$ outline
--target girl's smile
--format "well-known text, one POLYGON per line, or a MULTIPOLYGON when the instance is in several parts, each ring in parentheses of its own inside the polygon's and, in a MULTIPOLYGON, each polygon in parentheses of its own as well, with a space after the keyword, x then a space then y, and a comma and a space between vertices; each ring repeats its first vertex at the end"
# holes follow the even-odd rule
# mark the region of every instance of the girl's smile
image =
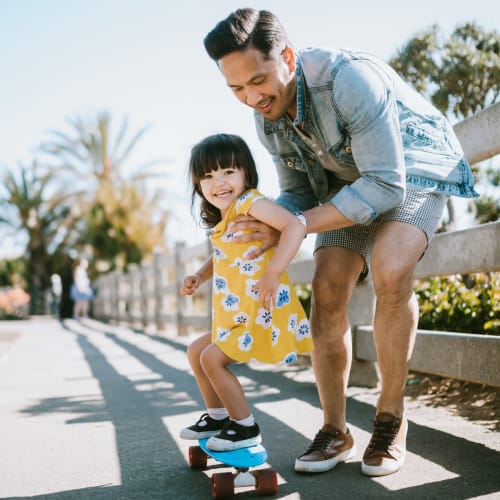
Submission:
POLYGON ((244 170, 236 167, 222 168, 208 172, 200 181, 200 185, 203 195, 208 202, 220 210, 222 218, 224 217, 233 201, 244 193, 247 188, 244 170))

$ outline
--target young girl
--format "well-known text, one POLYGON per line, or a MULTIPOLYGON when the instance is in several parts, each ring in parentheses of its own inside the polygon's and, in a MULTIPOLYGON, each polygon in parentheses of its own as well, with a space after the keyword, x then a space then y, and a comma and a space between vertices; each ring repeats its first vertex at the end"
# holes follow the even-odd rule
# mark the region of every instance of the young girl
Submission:
POLYGON ((310 352, 313 347, 308 320, 284 270, 299 249, 306 231, 305 226, 298 217, 257 192, 258 176, 253 158, 246 143, 237 135, 217 134, 206 138, 193 148, 189 166, 192 185, 192 203, 198 195, 201 199, 200 213, 203 224, 210 229, 210 236, 213 246, 213 256, 194 274, 185 278, 181 293, 191 296, 203 282, 213 277, 212 308, 212 330, 195 340, 188 348, 188 358, 208 410, 195 424, 181 430, 180 436, 185 439, 210 438, 206 444, 211 450, 224 451, 246 447, 261 442, 260 430, 252 414, 239 381, 229 369, 230 364, 255 360, 267 363, 294 362, 298 353, 310 352), (248 214, 280 231, 281 235, 277 248, 268 250, 260 257, 251 259, 252 243, 232 243, 231 221, 239 214, 248 214))

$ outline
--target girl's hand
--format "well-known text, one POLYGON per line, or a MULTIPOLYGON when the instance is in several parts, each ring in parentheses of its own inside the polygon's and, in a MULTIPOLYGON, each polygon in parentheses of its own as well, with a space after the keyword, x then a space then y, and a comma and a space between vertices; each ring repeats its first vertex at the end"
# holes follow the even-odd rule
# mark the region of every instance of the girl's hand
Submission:
POLYGON ((182 286, 180 292, 183 295, 193 295, 200 285, 201 283, 201 279, 199 275, 190 275, 185 278, 182 286))
POLYGON ((270 312, 276 301, 280 274, 272 271, 271 270, 267 270, 255 286, 255 289, 258 290, 260 300, 266 310, 270 312))
POLYGON ((238 215, 235 220, 231 225, 231 230, 236 233, 239 233, 245 231, 249 231, 244 234, 240 234, 234 237, 233 242, 238 243, 256 241, 262 242, 261 243, 260 247, 247 256, 250 259, 254 259, 260 256, 267 250, 278 244, 281 233, 272 227, 260 221, 249 215, 238 215))

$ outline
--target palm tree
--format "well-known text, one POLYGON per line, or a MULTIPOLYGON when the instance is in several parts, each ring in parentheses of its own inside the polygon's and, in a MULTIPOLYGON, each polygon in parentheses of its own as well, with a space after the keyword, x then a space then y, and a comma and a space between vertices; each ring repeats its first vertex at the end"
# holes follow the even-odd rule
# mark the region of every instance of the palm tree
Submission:
POLYGON ((138 166, 131 174, 126 174, 125 168, 132 152, 149 127, 143 127, 128 140, 128 119, 124 119, 114 140, 111 129, 111 115, 107 112, 102 112, 88 122, 78 116, 69 120, 70 132, 51 131, 51 139, 39 148, 54 161, 57 167, 74 187, 74 193, 80 194, 85 201, 81 207, 85 227, 82 233, 81 245, 90 244, 100 262, 101 271, 134 262, 138 262, 156 247, 164 245, 164 232, 168 219, 168 213, 161 206, 161 200, 165 198, 163 191, 158 186, 152 187, 147 183, 153 178, 166 175, 155 171, 152 167, 165 163, 164 159, 153 160, 138 166))
POLYGON ((60 256, 74 237, 73 228, 75 224, 77 214, 71 209, 73 197, 63 192, 57 184, 57 172, 43 168, 35 161, 28 167, 19 163, 17 170, 7 169, 3 177, 3 186, 4 196, 0 199, 1 213, 0 222, 11 227, 17 234, 21 233, 27 239, 26 248, 26 257, 29 292, 31 296, 31 313, 42 312, 43 297, 42 292, 50 285, 50 275, 57 270, 57 262, 60 262, 60 256))

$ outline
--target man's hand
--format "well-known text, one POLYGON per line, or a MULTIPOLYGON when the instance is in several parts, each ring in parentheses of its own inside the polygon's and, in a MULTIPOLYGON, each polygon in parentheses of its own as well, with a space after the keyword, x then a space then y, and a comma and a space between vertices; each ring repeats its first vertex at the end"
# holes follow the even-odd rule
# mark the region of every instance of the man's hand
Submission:
POLYGON ((247 215, 239 215, 231 225, 231 231, 237 234, 232 241, 238 243, 256 241, 260 241, 261 243, 260 247, 249 253, 248 257, 252 259, 256 258, 263 254, 264 252, 278 243, 280 236, 280 232, 264 223, 257 220, 251 216, 247 215), (251 231, 245 234, 238 234, 244 231, 251 231))
POLYGON ((191 275, 186 277, 184 280, 183 284, 180 291, 181 295, 193 295, 200 285, 201 284, 201 280, 200 276, 195 274, 196 275, 191 275))

